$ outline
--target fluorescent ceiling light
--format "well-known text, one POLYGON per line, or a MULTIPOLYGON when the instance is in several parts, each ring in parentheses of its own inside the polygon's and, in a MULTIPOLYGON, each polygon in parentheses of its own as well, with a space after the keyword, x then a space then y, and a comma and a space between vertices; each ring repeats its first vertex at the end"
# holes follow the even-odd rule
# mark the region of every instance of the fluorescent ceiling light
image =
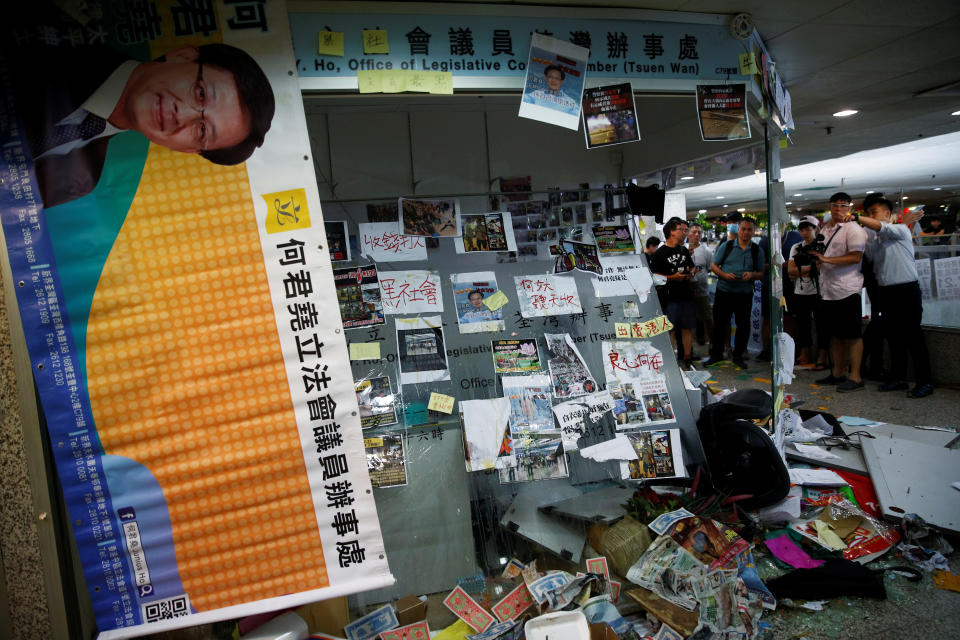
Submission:
POLYGON ((874 192, 873 190, 869 190, 864 193, 869 194, 875 193, 874 192))
POLYGON ((705 209, 702 209, 698 210, 699 215, 700 214, 704 214, 707 213, 707 210, 705 209))
POLYGON ((909 196, 902 196, 902 198, 900 199, 904 200, 909 199, 909 196))
POLYGON ((684 176, 679 179, 683 180, 693 180, 694 178, 694 176, 684 176))
POLYGON ((791 205, 793 204, 792 201, 787 201, 789 202, 785 202, 785 205, 791 205))
POLYGON ((716 196, 716 199, 722 199, 725 197, 721 195, 720 196, 716 196))
POLYGON ((960 110, 954 112, 952 112, 951 115, 954 116, 960 116, 960 110))
POLYGON ((858 110, 849 109, 845 109, 837 112, 832 115, 835 117, 846 117, 854 115, 858 113, 858 110))
POLYGON ((802 195, 802 193, 797 193, 793 194, 793 197, 801 197, 802 195))
POLYGON ((935 191, 938 191, 942 189, 941 187, 937 187, 932 189, 935 191))
POLYGON ((723 204, 723 208, 727 208, 729 206, 725 204, 724 206, 723 204))
POLYGON ((738 208, 737 211, 740 212, 745 212, 746 210, 746 208, 738 208))

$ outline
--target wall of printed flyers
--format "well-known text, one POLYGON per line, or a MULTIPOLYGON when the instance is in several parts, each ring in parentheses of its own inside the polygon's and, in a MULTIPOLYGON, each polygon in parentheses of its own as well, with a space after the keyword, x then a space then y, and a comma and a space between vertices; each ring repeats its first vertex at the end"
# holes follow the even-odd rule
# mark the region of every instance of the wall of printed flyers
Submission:
POLYGON ((475 198, 374 203, 328 218, 328 245, 349 247, 349 259, 333 262, 340 308, 350 347, 370 473, 396 586, 355 596, 359 604, 372 604, 413 591, 441 590, 481 565, 511 554, 495 525, 512 495, 533 483, 582 486, 598 482, 684 475, 683 464, 700 458, 691 412, 667 332, 637 340, 617 329, 650 321, 662 315, 654 291, 641 302, 634 286, 650 285, 644 256, 635 253, 636 227, 621 211, 607 211, 603 196, 588 201, 589 190, 572 187, 538 197, 520 193, 485 202, 475 198), (638 455, 635 460, 594 461, 587 448, 625 436, 638 455), (476 527, 463 517, 465 501, 494 525, 476 527), (429 577, 414 569, 427 561, 436 568, 429 577), (565 248, 552 256, 550 246, 565 248))

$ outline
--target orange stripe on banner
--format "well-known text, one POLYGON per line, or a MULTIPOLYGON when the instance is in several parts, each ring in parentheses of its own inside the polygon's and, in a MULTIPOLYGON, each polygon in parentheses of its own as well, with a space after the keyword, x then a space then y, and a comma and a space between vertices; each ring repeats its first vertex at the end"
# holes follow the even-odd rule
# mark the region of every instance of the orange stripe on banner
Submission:
POLYGON ((180 577, 196 609, 207 610, 329 585, 276 329, 245 165, 227 167, 214 165, 198 156, 173 152, 151 143, 139 189, 103 271, 91 308, 87 340, 87 368, 93 413, 105 453, 133 459, 150 469, 162 488, 169 507, 180 577))

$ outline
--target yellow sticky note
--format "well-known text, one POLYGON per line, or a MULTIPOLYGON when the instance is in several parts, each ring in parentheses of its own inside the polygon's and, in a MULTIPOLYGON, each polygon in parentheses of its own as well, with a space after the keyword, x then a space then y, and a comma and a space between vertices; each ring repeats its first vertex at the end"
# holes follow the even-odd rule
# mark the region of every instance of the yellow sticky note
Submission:
POLYGON ((318 31, 318 55, 340 56, 344 56, 344 32, 325 31, 318 31))
POLYGON ((371 448, 382 447, 384 443, 382 437, 373 437, 369 438, 364 438, 364 448, 371 448))
POLYGON ((305 191, 301 188, 286 191, 262 194, 267 206, 266 229, 268 234, 307 228, 311 226, 305 191))
POLYGON ((621 323, 617 322, 615 325, 615 333, 617 338, 627 338, 631 337, 631 323, 621 323))
POLYGON ((408 72, 404 70, 385 70, 380 72, 382 75, 382 91, 385 93, 400 93, 406 91, 406 79, 408 72))
POLYGON ((500 289, 497 292, 487 298, 484 303, 490 310, 495 311, 505 305, 508 301, 507 297, 500 289))
POLYGON ((429 93, 434 94, 440 94, 453 95, 453 83, 452 72, 435 71, 430 73, 430 78, 428 84, 429 93))
POLYGON ((381 358, 380 343, 376 342, 358 343, 354 342, 349 344, 350 350, 350 360, 378 360, 381 358))
POLYGON ((357 72, 358 84, 359 93, 379 93, 383 91, 382 84, 382 77, 380 71, 362 70, 357 72))
POLYGON ((778 143, 780 149, 784 149, 788 148, 789 144, 788 138, 786 137, 780 137, 778 143))
POLYGON ((431 71, 410 71, 406 81, 407 91, 416 92, 430 92, 431 71))
POLYGON ((388 43, 387 30, 362 30, 363 49, 365 54, 389 54, 389 48, 388 43))
POLYGON ((453 396, 432 392, 429 399, 428 406, 428 410, 450 414, 452 413, 455 400, 453 396))
POLYGON ((743 75, 754 75, 758 73, 756 62, 756 55, 752 52, 739 54, 739 59, 740 73, 743 75))

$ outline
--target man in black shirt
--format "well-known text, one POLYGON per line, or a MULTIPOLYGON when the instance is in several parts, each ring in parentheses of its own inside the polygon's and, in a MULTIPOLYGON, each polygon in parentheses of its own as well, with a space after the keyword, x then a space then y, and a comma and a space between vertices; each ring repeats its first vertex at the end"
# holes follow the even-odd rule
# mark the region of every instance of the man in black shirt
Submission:
POLYGON ((690 285, 695 268, 692 258, 683 244, 687 234, 688 226, 681 218, 673 217, 664 226, 665 242, 657 249, 651 261, 651 272, 666 277, 667 283, 656 288, 665 313, 674 327, 673 339, 675 344, 679 344, 679 359, 687 366, 691 366, 693 357, 692 348, 693 338, 696 327, 696 309, 690 285))

